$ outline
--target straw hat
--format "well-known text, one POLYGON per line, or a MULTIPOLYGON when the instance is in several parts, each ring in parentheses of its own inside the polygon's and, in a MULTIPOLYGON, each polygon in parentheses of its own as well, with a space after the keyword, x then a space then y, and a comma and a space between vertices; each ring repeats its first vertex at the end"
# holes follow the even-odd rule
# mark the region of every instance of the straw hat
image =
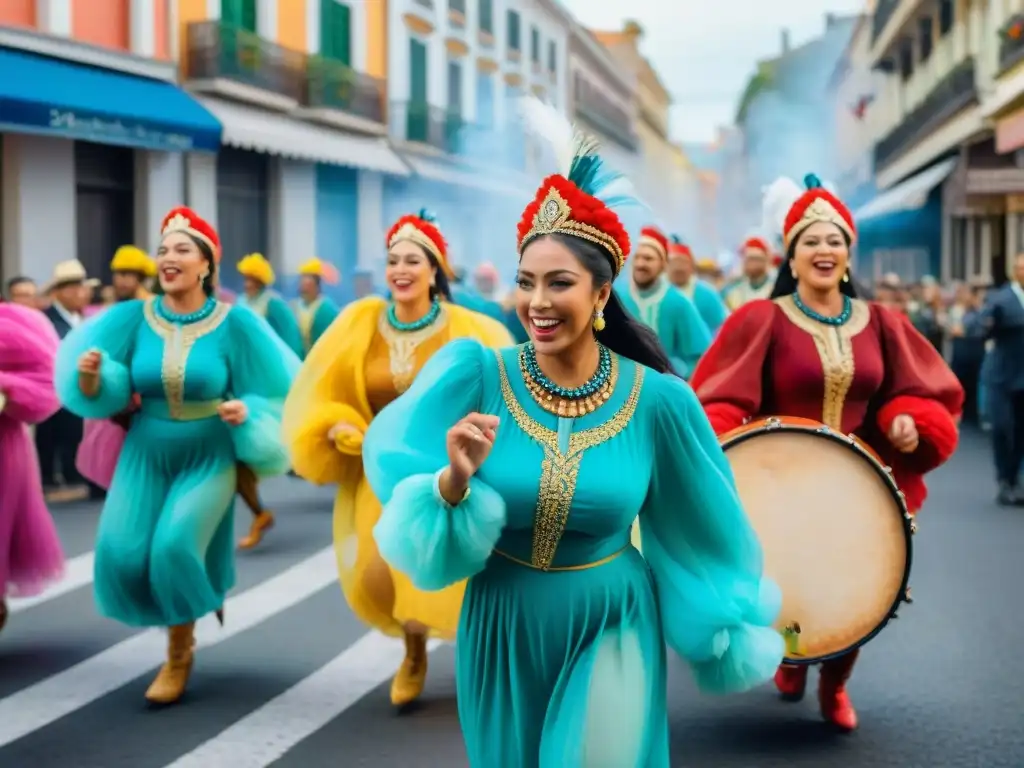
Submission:
POLYGON ((80 283, 87 287, 94 287, 100 284, 100 280, 93 278, 88 278, 84 265, 79 260, 66 260, 55 265, 50 281, 45 285, 44 294, 64 285, 76 283, 80 283))

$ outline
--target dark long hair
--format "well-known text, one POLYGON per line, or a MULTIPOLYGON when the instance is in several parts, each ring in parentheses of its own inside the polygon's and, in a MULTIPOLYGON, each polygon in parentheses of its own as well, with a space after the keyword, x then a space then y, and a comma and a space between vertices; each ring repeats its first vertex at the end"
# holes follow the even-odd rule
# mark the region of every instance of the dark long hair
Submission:
MULTIPOLYGON (((771 295, 772 299, 790 295, 796 292, 798 281, 792 270, 791 265, 798 237, 796 237, 789 246, 784 263, 779 267, 771 295)), ((859 298, 858 283, 848 269, 848 280, 842 280, 839 285, 840 292, 852 299, 859 298)), ((843 236, 848 248, 851 243, 849 236, 843 231, 843 236)))
MULTIPOLYGON (((206 242, 188 233, 184 233, 195 244, 204 260, 206 261, 209 268, 209 274, 203 282, 203 290, 206 296, 214 296, 216 292, 217 278, 217 264, 210 247, 206 242)), ((163 290, 158 276, 153 287, 153 292, 157 295, 163 295, 163 290)))
MULTIPOLYGON (((675 374, 668 356, 654 332, 631 315, 622 304, 613 288, 604 309, 605 328, 598 334, 599 341, 610 350, 637 363, 659 372, 675 374)), ((611 256, 601 247, 576 237, 558 234, 547 236, 568 248, 591 275, 596 288, 612 284, 614 276, 611 256)))

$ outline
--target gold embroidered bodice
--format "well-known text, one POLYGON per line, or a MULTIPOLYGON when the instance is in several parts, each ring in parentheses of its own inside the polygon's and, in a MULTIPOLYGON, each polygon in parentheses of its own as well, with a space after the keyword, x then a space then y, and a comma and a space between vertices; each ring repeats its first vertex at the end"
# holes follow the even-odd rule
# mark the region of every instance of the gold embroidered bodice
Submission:
POLYGON ((381 312, 364 364, 367 397, 373 413, 377 413, 409 388, 418 373, 433 354, 449 341, 447 312, 443 305, 437 321, 422 330, 410 332, 398 332, 388 323, 386 311, 381 312))

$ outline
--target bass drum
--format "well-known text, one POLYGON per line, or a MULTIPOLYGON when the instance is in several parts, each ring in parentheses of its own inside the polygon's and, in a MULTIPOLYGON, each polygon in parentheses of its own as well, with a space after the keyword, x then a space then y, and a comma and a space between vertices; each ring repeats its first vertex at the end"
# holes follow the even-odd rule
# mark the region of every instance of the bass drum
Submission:
POLYGON ((722 447, 733 471, 742 504, 762 543, 765 573, 781 587, 783 604, 776 626, 786 640, 786 664, 814 664, 848 652, 871 640, 891 620, 902 602, 910 602, 909 577, 912 559, 912 535, 917 529, 890 471, 867 445, 854 436, 841 434, 818 422, 806 419, 777 417, 749 423, 721 437, 722 447))

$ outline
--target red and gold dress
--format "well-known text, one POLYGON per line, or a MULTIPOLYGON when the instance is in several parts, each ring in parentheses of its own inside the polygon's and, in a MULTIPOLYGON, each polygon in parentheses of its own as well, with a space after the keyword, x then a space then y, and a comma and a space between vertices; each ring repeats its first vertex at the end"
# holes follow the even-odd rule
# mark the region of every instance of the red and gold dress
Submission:
MULTIPOLYGON (((890 466, 912 512, 917 513, 926 498, 923 475, 945 462, 956 449, 963 388, 940 355, 903 315, 862 300, 853 299, 850 317, 842 326, 828 325, 803 314, 792 295, 749 303, 730 316, 694 372, 691 383, 717 435, 724 434, 748 420, 775 415, 808 418, 861 438, 890 466), (894 419, 903 413, 912 417, 919 433, 919 445, 912 453, 901 453, 892 446, 887 436, 894 419)), ((848 706, 843 687, 856 659, 857 651, 823 663, 819 693, 823 714, 829 717, 830 707, 848 706)), ((784 667, 775 680, 785 698, 801 698, 806 681, 807 667, 784 667)))

